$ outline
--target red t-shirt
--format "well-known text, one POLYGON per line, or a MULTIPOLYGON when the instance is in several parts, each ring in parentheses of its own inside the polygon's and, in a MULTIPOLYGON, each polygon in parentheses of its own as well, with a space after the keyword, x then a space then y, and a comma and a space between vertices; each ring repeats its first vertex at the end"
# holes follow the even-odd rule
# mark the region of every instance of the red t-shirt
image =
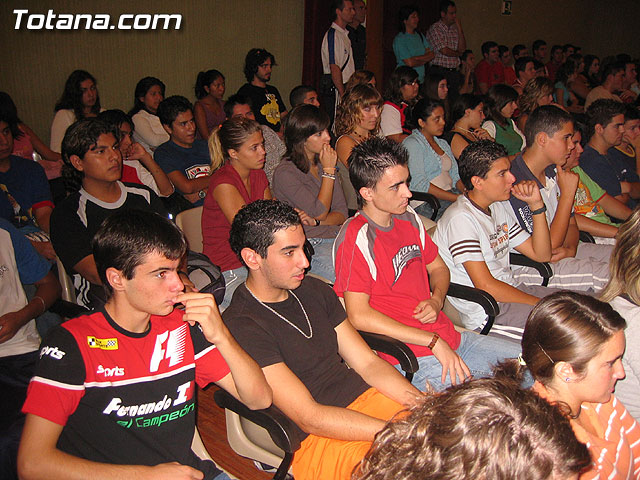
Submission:
MULTIPOLYGON (((394 215, 391 227, 382 228, 369 219, 361 212, 346 222, 338 235, 334 248, 335 253, 336 279, 334 289, 338 296, 343 297, 345 291, 366 293, 370 298, 369 303, 372 308, 404 324, 423 330, 437 333, 454 350, 458 348, 460 341, 460 333, 456 331, 452 323, 441 310, 435 322, 424 324, 413 318, 413 311, 419 302, 430 298, 430 289, 426 266, 437 257, 438 249, 426 232, 419 218, 411 209, 401 215, 394 215)), ((417 357, 432 355, 431 351, 425 346, 408 344, 417 357)), ((391 357, 380 355, 391 363, 399 363, 391 357)))
POLYGON ((493 85, 505 83, 505 73, 503 64, 499 61, 493 64, 489 64, 488 60, 483 60, 475 67, 475 73, 478 84, 482 83, 486 83, 489 88, 493 85))
POLYGON ((240 193, 246 205, 256 200, 264 199, 264 193, 269 184, 265 173, 262 169, 256 170, 251 170, 249 179, 252 192, 248 192, 242 180, 230 163, 226 164, 212 174, 207 194, 204 203, 202 219, 203 251, 213 263, 219 266, 222 271, 232 270, 241 267, 242 263, 231 249, 229 242, 229 235, 231 226, 214 197, 213 192, 218 185, 225 184, 230 184, 240 193))

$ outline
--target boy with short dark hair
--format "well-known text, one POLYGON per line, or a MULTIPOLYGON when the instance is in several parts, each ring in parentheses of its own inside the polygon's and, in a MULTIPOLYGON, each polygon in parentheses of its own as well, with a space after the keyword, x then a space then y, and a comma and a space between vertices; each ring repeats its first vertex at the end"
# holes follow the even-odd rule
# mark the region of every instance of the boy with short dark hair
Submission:
POLYGON ((309 264, 303 248, 305 236, 299 216, 292 207, 278 201, 258 200, 243 207, 234 218, 230 234, 230 246, 248 269, 248 279, 236 289, 231 303, 224 313, 224 321, 240 344, 259 364, 273 390, 274 404, 298 426, 291 434, 301 440, 301 446, 294 456, 291 469, 295 478, 345 480, 350 478, 353 469, 366 454, 375 435, 393 415, 403 408, 413 404, 420 394, 402 375, 374 353, 355 330, 331 287, 319 279, 305 276, 305 270, 309 264))
POLYGON ((18 466, 21 478, 86 478, 98 472, 102 478, 179 478, 229 479, 212 462, 199 460, 191 449, 195 426, 196 381, 201 387, 213 381, 252 408, 267 408, 271 402, 271 392, 258 366, 238 345, 222 322, 213 295, 183 292, 184 287, 178 275, 178 265, 187 248, 185 237, 171 221, 156 214, 133 210, 114 214, 105 221, 92 241, 98 275, 105 287, 107 301, 103 308, 65 323, 51 331, 42 344, 39 363, 23 409, 27 416, 19 453, 18 466), (184 312, 174 307, 178 302, 184 305, 184 312))
POLYGON ((176 188, 194 207, 203 205, 210 179, 211 170, 209 152, 206 140, 195 139, 196 129, 192 105, 184 96, 172 96, 162 101, 158 106, 157 114, 165 130, 170 136, 170 140, 157 147, 154 153, 154 159, 167 175, 176 188))
POLYGON ((631 208, 635 207, 640 196, 640 179, 634 170, 633 165, 629 165, 615 148, 622 143, 625 130, 625 105, 614 100, 601 99, 592 103, 587 110, 589 140, 580 159, 580 163, 583 170, 610 195, 631 208))
MULTIPOLYGON (((521 285, 514 277, 510 264, 509 253, 511 248, 537 261, 548 261, 551 257, 551 247, 544 206, 537 183, 528 179, 515 185, 515 178, 509 171, 510 164, 504 147, 492 141, 480 141, 469 145, 462 153, 460 160, 461 178, 468 192, 465 196, 461 196, 445 213, 438 223, 433 238, 444 261, 450 269, 452 281, 487 291, 499 302, 500 310, 490 334, 516 338, 521 337, 528 314, 540 298, 554 292, 546 287, 521 285), (519 225, 507 200, 513 195, 527 204, 532 212, 534 227, 531 236, 519 225)), ((460 313, 463 324, 469 329, 481 329, 484 325, 487 316, 477 303, 450 297, 450 302, 460 313)))
POLYGON ((114 128, 94 118, 77 121, 67 129, 62 143, 63 173, 68 189, 73 191, 54 209, 51 219, 51 237, 53 245, 68 274, 73 276, 77 294, 77 302, 84 305, 104 303, 100 281, 91 249, 91 241, 103 220, 118 211, 138 209, 159 213, 166 216, 165 208, 159 198, 146 186, 121 183, 122 158, 118 148, 117 133, 114 128))
MULTIPOLYGON (((449 270, 438 253, 438 249, 426 232, 421 220, 408 204, 411 194, 408 187, 408 154, 402 146, 390 140, 374 137, 361 143, 354 148, 350 158, 350 178, 358 195, 359 213, 344 223, 334 245, 336 280, 333 290, 344 298, 349 320, 360 330, 387 335, 407 343, 418 359, 419 368, 411 382, 419 389, 428 381, 437 390, 471 377, 491 376, 492 365, 506 358, 517 356, 520 349, 517 343, 470 332, 458 332, 451 321, 442 310, 449 283, 449 270)), ((387 356, 383 357, 391 362, 398 363, 387 356)))
MULTIPOLYGON (((573 206, 579 179, 577 174, 563 169, 575 147, 573 140, 574 124, 570 114, 555 106, 548 105, 537 108, 529 117, 525 129, 527 149, 511 163, 511 172, 517 181, 532 180, 536 182, 545 205, 545 213, 550 232, 552 252, 551 262, 554 275, 549 282, 550 286, 565 287, 574 290, 599 290, 607 283, 609 276, 608 262, 611 252, 611 246, 579 243, 579 232, 573 212, 573 206)), ((533 213, 527 203, 513 196, 509 200, 520 226, 529 233, 533 232, 533 213)), ((528 267, 522 267, 514 271, 518 280, 526 284, 540 284, 540 276, 528 267)))
POLYGON ((306 104, 310 104, 320 108, 320 104, 318 99, 318 95, 316 91, 313 87, 306 85, 300 85, 295 87, 294 87, 290 93, 290 98, 289 96, 291 107, 292 109, 299 105, 306 104))

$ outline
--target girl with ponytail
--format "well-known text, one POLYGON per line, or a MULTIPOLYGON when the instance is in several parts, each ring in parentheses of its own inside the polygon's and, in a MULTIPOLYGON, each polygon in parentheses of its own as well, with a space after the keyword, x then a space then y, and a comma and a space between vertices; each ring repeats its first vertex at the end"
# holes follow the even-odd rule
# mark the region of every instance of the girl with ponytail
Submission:
POLYGON ((213 173, 204 203, 202 218, 203 250, 210 260, 222 269, 226 285, 224 301, 220 306, 221 311, 229 305, 234 289, 246 279, 247 272, 238 258, 232 251, 229 242, 229 231, 234 217, 241 207, 259 199, 271 199, 272 197, 264 171, 265 153, 263 135, 259 125, 256 121, 244 118, 235 118, 226 121, 212 132, 208 141, 213 173))
POLYGON ((625 376, 621 360, 625 350, 625 320, 608 304, 589 296, 563 290, 544 298, 534 307, 527 320, 522 340, 522 357, 518 360, 505 361, 496 368, 496 378, 509 377, 521 382, 526 367, 535 379, 533 388, 540 396, 559 406, 569 418, 576 437, 588 446, 592 460, 591 467, 580 475, 580 479, 605 478, 640 478, 640 427, 613 393, 616 382, 625 376))

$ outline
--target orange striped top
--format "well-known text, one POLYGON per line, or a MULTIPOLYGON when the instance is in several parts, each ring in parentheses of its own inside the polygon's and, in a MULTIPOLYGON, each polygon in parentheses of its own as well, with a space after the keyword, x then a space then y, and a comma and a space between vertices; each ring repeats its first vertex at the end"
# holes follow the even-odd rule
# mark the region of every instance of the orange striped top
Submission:
POLYGON ((575 420, 571 421, 572 426, 578 440, 586 444, 591 454, 592 460, 592 468, 580 476, 580 480, 595 479, 601 480, 608 479, 622 480, 627 479, 640 479, 640 426, 636 421, 627 411, 623 404, 612 395, 608 403, 582 403, 581 422, 589 422, 596 435, 587 431, 575 420))

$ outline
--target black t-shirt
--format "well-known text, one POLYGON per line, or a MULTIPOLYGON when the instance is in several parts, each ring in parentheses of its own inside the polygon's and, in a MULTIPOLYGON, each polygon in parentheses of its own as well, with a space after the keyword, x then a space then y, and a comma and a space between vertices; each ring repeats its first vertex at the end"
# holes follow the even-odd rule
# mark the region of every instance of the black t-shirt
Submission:
MULTIPOLYGON (((254 299, 244 284, 237 288, 230 305, 223 314, 224 321, 236 340, 255 360, 262 367, 282 362, 296 375, 309 391, 317 403, 344 408, 350 404, 369 387, 355 371, 348 368, 339 355, 335 328, 348 318, 337 296, 326 283, 311 277, 306 277, 298 288, 293 291, 298 297, 309 317, 313 334, 309 339, 254 299)), ((273 309, 286 318, 308 336, 310 331, 302 309, 292 294, 283 302, 267 304, 273 309)), ((306 434, 299 430, 300 438, 305 438, 306 434)))
POLYGON ((256 120, 260 124, 268 126, 275 131, 279 131, 281 126, 281 113, 287 110, 278 90, 274 86, 268 85, 264 88, 247 83, 241 87, 238 94, 251 98, 252 107, 256 120))
MULTIPOLYGON (((104 202, 91 195, 82 189, 68 196, 53 210, 50 223, 52 244, 66 271, 71 276, 74 272, 73 267, 84 258, 92 254, 91 241, 104 219, 117 212, 135 209, 158 213, 164 216, 168 215, 162 203, 153 191, 144 186, 119 182, 121 189, 121 196, 116 202, 110 203, 104 202)), ((102 297, 102 287, 91 284, 85 279, 76 273, 74 279, 74 284, 78 293, 77 301, 84 305, 89 305, 91 298, 102 297)))

